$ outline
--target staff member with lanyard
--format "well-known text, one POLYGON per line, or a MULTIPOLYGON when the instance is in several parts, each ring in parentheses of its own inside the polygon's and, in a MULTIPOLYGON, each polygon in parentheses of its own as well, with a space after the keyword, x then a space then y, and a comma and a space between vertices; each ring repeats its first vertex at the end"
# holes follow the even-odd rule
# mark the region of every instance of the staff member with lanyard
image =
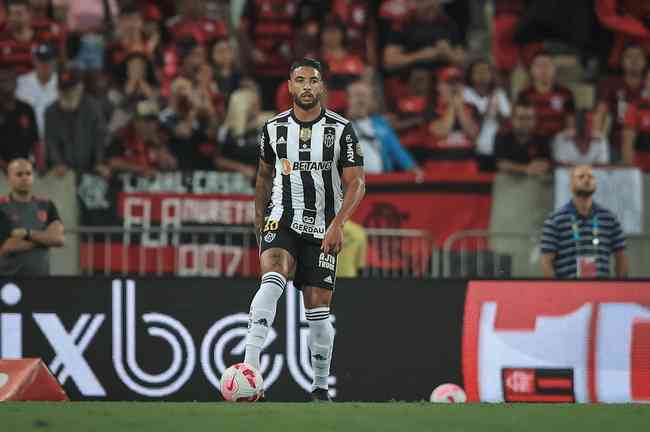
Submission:
POLYGON ((597 278, 607 278, 610 274, 610 257, 613 253, 615 260, 615 272, 617 278, 626 278, 628 274, 628 260, 625 254, 625 241, 619 221, 613 213, 594 202, 592 196, 596 190, 596 180, 590 166, 581 165, 574 168, 571 174, 571 187, 573 198, 570 202, 549 216, 544 223, 541 243, 542 255, 541 265, 545 277, 568 279, 597 278))

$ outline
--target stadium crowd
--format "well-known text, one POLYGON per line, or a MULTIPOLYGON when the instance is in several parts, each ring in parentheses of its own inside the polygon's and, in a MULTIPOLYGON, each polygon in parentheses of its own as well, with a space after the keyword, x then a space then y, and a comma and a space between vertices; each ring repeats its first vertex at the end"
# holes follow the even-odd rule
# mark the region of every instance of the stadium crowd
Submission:
POLYGON ((289 66, 296 57, 315 57, 327 64, 327 107, 351 119, 363 144, 367 172, 411 171, 420 176, 431 171, 456 176, 498 171, 534 175, 546 174, 553 166, 574 164, 635 165, 650 172, 650 71, 647 66, 650 43, 650 3, 633 0, 590 0, 570 2, 553 0, 381 0, 237 0, 0 0, 0 168, 16 157, 32 159, 38 171, 64 176, 70 170, 108 176, 119 170, 150 176, 165 170, 204 170, 237 171, 252 179, 256 172, 258 130, 268 117, 291 106, 286 80, 289 66))

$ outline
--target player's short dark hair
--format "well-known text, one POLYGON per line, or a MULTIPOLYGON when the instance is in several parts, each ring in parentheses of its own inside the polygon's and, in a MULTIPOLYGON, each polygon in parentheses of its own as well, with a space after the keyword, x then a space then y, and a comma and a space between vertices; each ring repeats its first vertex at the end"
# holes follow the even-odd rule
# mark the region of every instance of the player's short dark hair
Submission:
POLYGON ((314 69, 318 71, 322 79, 324 79, 324 75, 326 70, 326 68, 322 62, 311 58, 303 58, 293 62, 290 68, 289 75, 291 76, 296 69, 302 67, 309 67, 314 69))

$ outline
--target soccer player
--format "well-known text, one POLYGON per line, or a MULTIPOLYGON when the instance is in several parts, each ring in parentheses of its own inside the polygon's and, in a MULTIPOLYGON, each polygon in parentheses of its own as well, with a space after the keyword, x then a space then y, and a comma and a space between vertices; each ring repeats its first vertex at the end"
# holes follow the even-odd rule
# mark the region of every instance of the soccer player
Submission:
POLYGON ((343 226, 358 206, 365 193, 365 185, 362 152, 351 123, 339 115, 323 108, 321 101, 324 91, 321 62, 310 59, 303 59, 293 63, 290 69, 288 86, 293 99, 293 108, 271 119, 263 126, 260 137, 260 162, 256 181, 255 222, 260 248, 261 286, 252 300, 244 361, 259 370, 261 350, 275 317, 277 303, 289 279, 293 279, 295 286, 302 291, 310 334, 309 344, 314 375, 312 397, 313 401, 329 401, 328 384, 334 335, 334 331, 330 321, 330 305, 335 285, 337 256, 343 244, 343 226))

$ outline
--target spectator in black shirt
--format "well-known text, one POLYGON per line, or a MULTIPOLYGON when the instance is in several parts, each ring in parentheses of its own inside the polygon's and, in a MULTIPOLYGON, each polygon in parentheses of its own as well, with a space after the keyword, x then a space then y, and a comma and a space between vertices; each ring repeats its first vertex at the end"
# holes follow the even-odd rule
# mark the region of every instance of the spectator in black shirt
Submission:
POLYGON ((215 165, 222 170, 239 172, 252 180, 255 176, 259 155, 259 131, 265 120, 271 117, 271 113, 261 113, 261 98, 258 90, 250 88, 242 88, 232 94, 229 104, 225 122, 219 133, 219 144, 216 154, 215 165))
POLYGON ((229 39, 225 38, 221 39, 216 39, 212 44, 210 50, 210 61, 213 72, 213 78, 219 92, 223 95, 226 105, 231 94, 240 87, 242 79, 242 75, 236 62, 236 58, 233 46, 229 39))
POLYGON ((512 128, 507 131, 498 133, 495 138, 495 157, 497 161, 497 167, 499 171, 515 174, 536 175, 542 175, 548 173, 551 167, 550 147, 547 139, 534 134, 536 119, 534 106, 523 102, 517 102, 514 107, 512 118, 512 128))
POLYGON ((414 0, 412 14, 403 27, 403 31, 394 33, 388 40, 383 53, 383 64, 387 71, 405 70, 416 65, 422 65, 433 68, 443 65, 452 64, 462 64, 464 54, 456 23, 443 13, 440 0, 414 0))
POLYGON ((11 69, 1 69, 0 74, 0 169, 6 169, 7 165, 12 159, 19 158, 29 159, 38 141, 38 129, 35 115, 31 106, 15 98, 15 92, 17 84, 15 72, 11 69))
POLYGON ((171 93, 168 107, 160 113, 159 117, 163 132, 166 137, 168 147, 178 162, 179 168, 186 171, 193 170, 209 170, 215 168, 214 162, 216 147, 213 137, 217 134, 208 133, 212 130, 213 118, 201 109, 202 105, 200 97, 189 80, 183 77, 179 77, 171 84, 171 93))

